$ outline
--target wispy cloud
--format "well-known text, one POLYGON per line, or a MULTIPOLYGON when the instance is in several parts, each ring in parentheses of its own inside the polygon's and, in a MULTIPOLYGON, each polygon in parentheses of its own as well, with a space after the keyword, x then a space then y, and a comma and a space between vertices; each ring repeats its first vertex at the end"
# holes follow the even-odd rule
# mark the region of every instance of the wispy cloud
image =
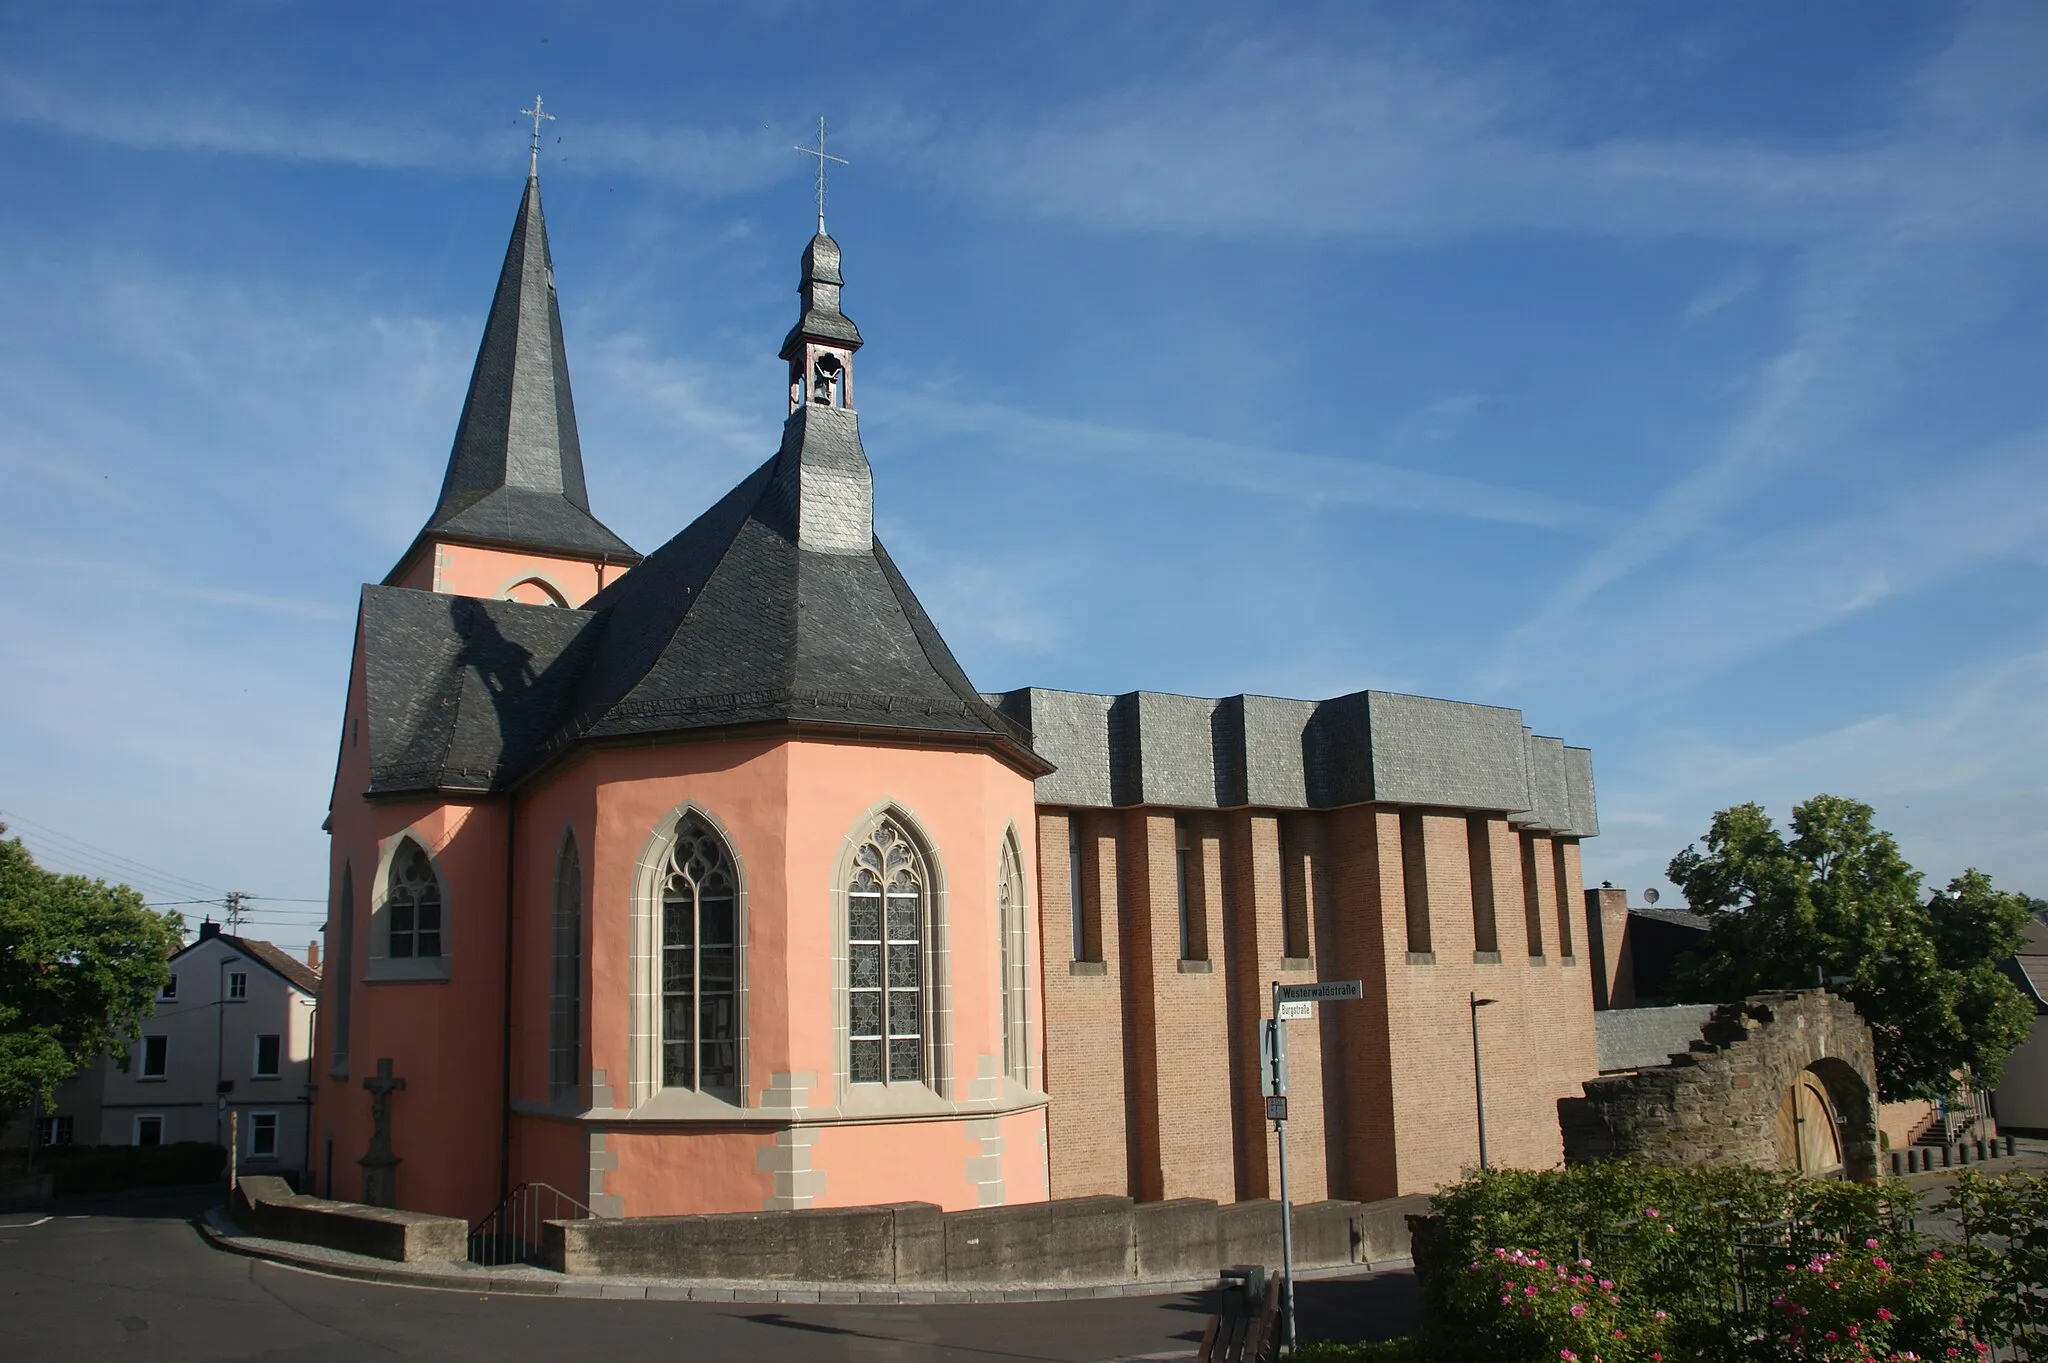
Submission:
POLYGON ((1098 465, 1109 462, 1123 469, 1313 505, 1367 505, 1429 514, 1509 523, 1583 534, 1604 526, 1611 518, 1603 509, 1536 491, 1372 461, 1240 444, 1169 431, 1115 426, 1037 414, 995 404, 964 402, 931 393, 890 391, 891 407, 927 429, 975 434, 1012 452, 1037 458, 1098 465))
POLYGON ((98 587, 224 608, 316 620, 343 620, 351 617, 351 610, 335 604, 180 581, 176 569, 151 568, 142 564, 59 555, 0 554, 0 562, 19 571, 45 571, 73 578, 90 577, 98 587))
MULTIPOLYGON (((507 120, 452 122, 429 110, 348 113, 270 106, 185 87, 107 88, 68 84, 0 68, 0 121, 139 150, 211 154, 382 168, 501 172, 524 152, 507 120)), ((548 134, 547 165, 579 173, 614 172, 712 194, 738 194, 800 174, 782 130, 769 128, 655 126, 619 119, 591 119, 548 134)))
POLYGON ((1687 322, 1698 322, 1714 315, 1750 294, 1763 281, 1762 271, 1751 261, 1744 264, 1718 280, 1689 303, 1682 314, 1687 322))

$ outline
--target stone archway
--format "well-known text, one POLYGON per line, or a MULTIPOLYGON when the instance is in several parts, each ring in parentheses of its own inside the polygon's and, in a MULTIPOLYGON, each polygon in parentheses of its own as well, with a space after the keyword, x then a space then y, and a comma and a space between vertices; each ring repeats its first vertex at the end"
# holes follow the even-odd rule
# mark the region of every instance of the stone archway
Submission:
POLYGON ((1568 1163, 1627 1155, 1663 1164, 1737 1163, 1870 1182, 1879 1176, 1873 1041, 1867 1026, 1849 1003, 1823 990, 1758 995, 1717 1009, 1689 1050, 1670 1064, 1587 1082, 1584 1097, 1559 1100, 1559 1112, 1568 1163))

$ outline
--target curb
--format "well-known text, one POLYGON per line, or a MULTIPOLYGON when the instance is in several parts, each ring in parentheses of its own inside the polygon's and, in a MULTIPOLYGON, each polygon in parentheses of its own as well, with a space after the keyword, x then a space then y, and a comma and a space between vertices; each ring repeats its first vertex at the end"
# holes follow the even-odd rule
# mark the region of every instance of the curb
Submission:
MULTIPOLYGON (((581 1299, 844 1305, 963 1305, 1185 1295, 1218 1290, 1220 1278, 1015 1287, 903 1287, 892 1284, 796 1283, 774 1285, 713 1280, 632 1280, 598 1277, 533 1276, 493 1277, 485 1269, 403 1267, 340 1252, 304 1253, 284 1242, 247 1235, 223 1221, 218 1208, 192 1222, 212 1246, 223 1251, 334 1277, 432 1290, 581 1299)), ((1297 1280, 1307 1281, 1411 1268, 1412 1260, 1400 1259, 1299 1270, 1297 1280)))

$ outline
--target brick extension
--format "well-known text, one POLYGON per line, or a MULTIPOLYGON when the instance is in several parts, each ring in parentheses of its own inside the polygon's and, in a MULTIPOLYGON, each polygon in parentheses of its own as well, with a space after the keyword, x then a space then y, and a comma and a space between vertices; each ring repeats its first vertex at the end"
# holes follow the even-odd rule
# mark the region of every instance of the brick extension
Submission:
POLYGON ((1500 1165, 1551 1167, 1563 1157, 1556 1107, 1597 1073, 1588 963, 1560 953, 1565 941, 1583 950, 1584 929, 1558 917, 1583 901, 1577 839, 1516 830, 1504 815, 1374 804, 1323 811, 1041 808, 1039 888, 1045 963, 1048 1136, 1053 1196, 1260 1198, 1277 1194, 1277 1152, 1260 1096, 1257 1022, 1268 1013, 1270 982, 1360 978, 1365 1000, 1321 1007, 1316 1021, 1290 1023, 1290 1191, 1296 1202, 1332 1197, 1372 1200, 1429 1191, 1478 1164, 1469 994, 1497 1000, 1479 1013, 1490 1159, 1500 1165), (1074 960, 1070 851, 1078 829, 1083 957, 1074 960), (1483 903, 1489 878, 1496 950, 1480 951, 1475 923, 1475 880, 1483 903), (1411 952, 1410 898, 1417 899, 1429 950, 1411 952), (1185 845, 1189 956, 1182 956, 1180 856, 1185 845), (1524 895, 1533 889, 1542 940, 1530 943, 1524 895))

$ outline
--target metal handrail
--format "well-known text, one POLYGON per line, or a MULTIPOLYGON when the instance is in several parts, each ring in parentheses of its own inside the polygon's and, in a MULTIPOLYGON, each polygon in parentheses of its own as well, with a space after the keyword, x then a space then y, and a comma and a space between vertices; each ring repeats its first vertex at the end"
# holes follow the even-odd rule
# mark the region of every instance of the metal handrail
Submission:
POLYGON ((519 1184, 496 1208, 470 1229, 468 1259, 484 1267, 537 1262, 542 1254, 545 1223, 549 1221, 595 1219, 600 1215, 576 1198, 542 1181, 519 1184))

